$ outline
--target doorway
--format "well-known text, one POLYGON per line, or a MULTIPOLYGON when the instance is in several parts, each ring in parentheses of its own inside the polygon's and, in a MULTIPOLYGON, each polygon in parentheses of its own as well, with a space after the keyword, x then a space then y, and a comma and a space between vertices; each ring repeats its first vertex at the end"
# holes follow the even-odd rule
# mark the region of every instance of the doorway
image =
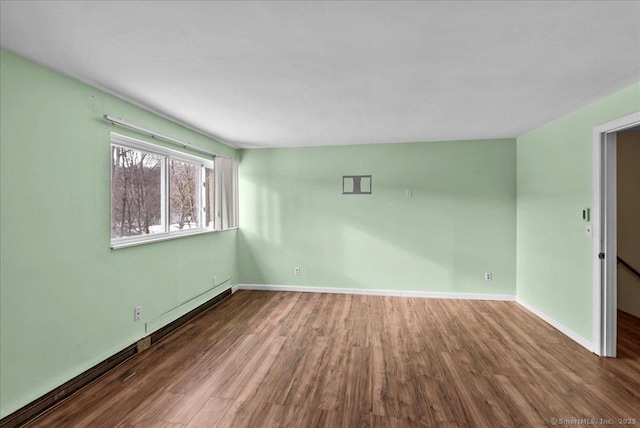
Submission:
POLYGON ((636 354, 638 349, 638 325, 640 325, 640 125, 632 128, 617 132, 616 137, 616 146, 617 162, 616 166, 617 182, 617 328, 617 357, 623 357, 636 354))
POLYGON ((594 128, 593 150, 594 156, 593 239, 594 291, 593 300, 593 351, 600 356, 615 357, 617 341, 617 287, 618 249, 617 162, 617 134, 640 126, 640 112, 638 112, 594 128))

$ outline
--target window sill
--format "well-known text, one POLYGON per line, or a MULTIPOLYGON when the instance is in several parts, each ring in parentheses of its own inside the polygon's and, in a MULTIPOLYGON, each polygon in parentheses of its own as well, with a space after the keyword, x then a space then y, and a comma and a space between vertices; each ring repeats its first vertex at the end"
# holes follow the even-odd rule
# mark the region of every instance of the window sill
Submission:
POLYGON ((221 232, 238 229, 238 227, 230 228, 231 229, 219 230, 203 229, 192 231, 168 233, 149 235, 135 239, 127 239, 129 238, 114 240, 111 241, 111 249, 114 250, 157 242, 170 240, 192 236, 221 232))

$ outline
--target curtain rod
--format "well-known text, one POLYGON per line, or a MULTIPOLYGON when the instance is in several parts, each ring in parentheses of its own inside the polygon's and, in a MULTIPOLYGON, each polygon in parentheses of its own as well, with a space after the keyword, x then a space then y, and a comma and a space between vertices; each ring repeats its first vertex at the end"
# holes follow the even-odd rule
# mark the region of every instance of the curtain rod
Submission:
POLYGON ((216 157, 220 157, 230 159, 213 152, 173 138, 164 135, 115 117, 114 117, 107 114, 103 115, 103 119, 112 123, 126 127, 149 135, 153 138, 157 138, 176 145, 198 152, 216 157))

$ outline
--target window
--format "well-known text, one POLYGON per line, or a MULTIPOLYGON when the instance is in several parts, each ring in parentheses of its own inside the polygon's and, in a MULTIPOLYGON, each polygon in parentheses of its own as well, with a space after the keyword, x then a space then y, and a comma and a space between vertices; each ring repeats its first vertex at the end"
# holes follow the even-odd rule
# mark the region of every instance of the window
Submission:
POLYGON ((116 238, 158 233, 162 231, 162 180, 163 158, 150 153, 121 146, 112 145, 112 226, 111 237, 116 238))
MULTIPOLYGON (((202 168, 196 165, 176 160, 169 159, 169 231, 197 229, 202 225, 199 208, 200 204, 201 182, 206 185, 202 174, 202 168)), ((207 209, 203 205, 203 211, 207 209)))
POLYGON ((215 165, 213 160, 191 155, 113 133, 111 137, 111 248, 117 248, 181 236, 213 231, 237 228, 237 162, 228 159, 216 158, 215 165))

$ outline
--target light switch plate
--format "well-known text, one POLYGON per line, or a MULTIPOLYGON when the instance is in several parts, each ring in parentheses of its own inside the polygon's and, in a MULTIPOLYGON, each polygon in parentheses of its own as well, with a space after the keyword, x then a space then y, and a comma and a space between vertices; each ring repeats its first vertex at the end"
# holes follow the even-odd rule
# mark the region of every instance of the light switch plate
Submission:
POLYGON ((587 224, 585 227, 585 232, 587 237, 592 237, 593 235, 593 229, 591 224, 587 224))

